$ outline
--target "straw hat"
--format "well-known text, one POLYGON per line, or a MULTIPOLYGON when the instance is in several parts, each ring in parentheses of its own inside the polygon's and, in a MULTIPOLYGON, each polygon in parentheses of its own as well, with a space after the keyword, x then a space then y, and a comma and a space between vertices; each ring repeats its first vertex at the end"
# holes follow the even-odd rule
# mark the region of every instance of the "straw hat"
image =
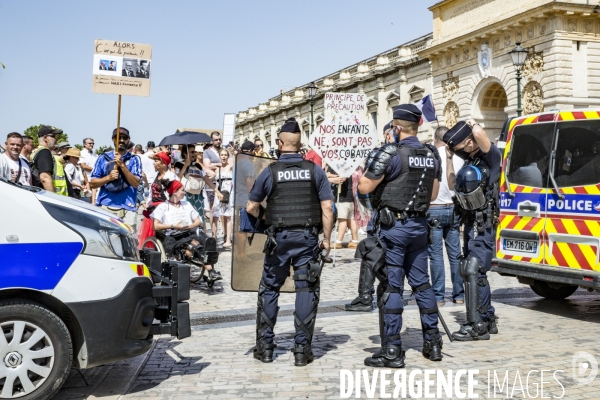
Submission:
POLYGON ((80 150, 74 147, 73 148, 69 148, 68 150, 63 156, 65 159, 69 157, 81 158, 80 150))

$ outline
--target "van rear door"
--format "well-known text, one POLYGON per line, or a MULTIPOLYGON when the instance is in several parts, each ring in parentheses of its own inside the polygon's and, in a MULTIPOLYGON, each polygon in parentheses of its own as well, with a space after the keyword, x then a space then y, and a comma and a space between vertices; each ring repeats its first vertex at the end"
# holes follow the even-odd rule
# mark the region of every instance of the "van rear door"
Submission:
POLYGON ((541 264, 545 264, 544 240, 547 194, 550 182, 549 177, 550 161, 554 139, 554 114, 547 114, 540 123, 539 116, 524 117, 512 120, 508 134, 501 180, 500 207, 500 221, 497 233, 497 258, 541 264))
MULTIPOLYGON (((600 114, 594 111, 571 112, 560 112, 557 121, 554 156, 551 163, 552 183, 550 187, 547 202, 547 210, 545 259, 548 265, 567 268, 600 272, 600 114)), ((584 276, 583 279, 593 281, 599 280, 597 276, 584 276)))

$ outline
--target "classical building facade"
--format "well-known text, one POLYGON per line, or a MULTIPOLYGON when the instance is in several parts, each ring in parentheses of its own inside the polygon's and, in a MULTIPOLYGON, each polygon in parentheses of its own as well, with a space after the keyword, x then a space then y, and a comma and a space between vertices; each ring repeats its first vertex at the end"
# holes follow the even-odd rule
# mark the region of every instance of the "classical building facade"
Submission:
MULTIPOLYGON (((505 119, 516 114, 517 102, 516 74, 509 53, 518 41, 529 52, 522 74, 522 102, 525 115, 546 110, 596 107, 600 106, 600 12, 598 1, 579 0, 444 0, 428 8, 433 14, 433 33, 348 67, 315 81, 319 89, 314 100, 315 127, 322 120, 323 94, 330 91, 361 92, 367 94, 370 117, 382 140, 382 127, 391 119, 392 109, 397 104, 416 101, 432 93, 440 124, 451 127, 457 120, 472 118, 480 121, 492 139, 498 135, 505 119)), ((304 141, 308 136, 310 125, 310 104, 304 86, 278 96, 237 114, 236 140, 259 138, 274 146, 278 128, 286 118, 294 116, 302 123, 304 141)), ((421 140, 429 140, 437 125, 433 123, 423 125, 418 133, 421 140)))

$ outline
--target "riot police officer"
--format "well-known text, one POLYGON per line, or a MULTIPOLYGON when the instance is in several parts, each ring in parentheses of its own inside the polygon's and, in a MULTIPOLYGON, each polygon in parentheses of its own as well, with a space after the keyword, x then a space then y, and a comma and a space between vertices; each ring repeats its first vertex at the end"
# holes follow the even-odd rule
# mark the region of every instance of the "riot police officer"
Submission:
POLYGON ((299 151, 301 147, 301 130, 295 119, 290 117, 283 125, 280 131, 278 145, 280 157, 258 176, 250 193, 246 209, 248 213, 266 220, 268 238, 265 247, 264 269, 258 291, 258 299, 255 358, 265 363, 273 361, 274 337, 273 331, 277 317, 279 292, 290 272, 290 265, 294 270, 293 278, 296 290, 294 321, 296 332, 293 351, 296 366, 304 366, 313 361, 311 343, 314 331, 319 300, 319 276, 322 263, 318 262, 319 247, 325 248, 325 256, 329 253, 331 231, 333 227, 332 192, 324 170, 312 162, 303 159, 299 151), (322 228, 324 236, 320 246, 318 240, 318 234, 322 228), (266 197, 267 201, 266 211, 260 204, 266 197))
MULTIPOLYGON (((371 268, 367 263, 361 263, 359 273, 358 296, 348 304, 345 304, 345 311, 369 311, 373 310, 373 286, 375 281, 375 277, 371 268)), ((392 133, 393 121, 391 121, 383 127, 383 131, 386 144, 387 143, 396 143, 392 133)), ((373 226, 373 222, 376 218, 376 211, 373 209, 373 215, 367 226, 367 236, 370 237, 374 235, 373 226)), ((361 203, 366 202, 366 197, 358 193, 361 203)), ((372 207, 371 203, 366 207, 372 207)))
POLYGON ((403 304, 402 299, 404 277, 406 276, 415 296, 420 312, 424 340, 423 355, 433 361, 441 361, 442 340, 438 328, 438 310, 433 290, 429 281, 427 258, 428 228, 426 214, 431 200, 437 197, 440 177, 439 156, 435 148, 421 144, 417 138, 417 133, 422 111, 412 104, 405 104, 397 107, 393 114, 393 142, 372 151, 366 162, 366 169, 357 189, 362 195, 373 192, 376 204, 378 219, 375 224, 376 234, 385 246, 385 272, 373 271, 380 281, 377 290, 380 321, 381 349, 372 356, 365 359, 365 366, 400 368, 404 367, 404 352, 401 347, 401 336, 403 304))
POLYGON ((473 120, 459 122, 444 135, 443 140, 447 145, 446 161, 448 185, 455 190, 455 211, 459 214, 461 222, 464 226, 463 254, 459 262, 459 271, 464 280, 467 323, 462 325, 459 331, 453 333, 453 337, 458 341, 489 340, 491 334, 498 333, 494 308, 491 304, 491 291, 486 274, 490 269, 495 246, 495 232, 498 220, 499 204, 499 181, 501 169, 501 152, 490 140, 482 127, 473 120), (452 159, 453 153, 465 160, 465 164, 458 172, 454 171, 452 159))

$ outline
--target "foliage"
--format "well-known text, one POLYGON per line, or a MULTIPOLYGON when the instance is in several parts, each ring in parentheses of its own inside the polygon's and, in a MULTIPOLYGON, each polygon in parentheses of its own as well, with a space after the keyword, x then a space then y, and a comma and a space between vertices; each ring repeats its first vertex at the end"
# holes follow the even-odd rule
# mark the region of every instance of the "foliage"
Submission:
POLYGON ((95 153, 96 155, 100 155, 105 152, 105 151, 109 149, 109 146, 104 145, 102 146, 98 146, 100 147, 96 148, 95 153))
MULTIPOLYGON (((41 125, 37 125, 31 126, 25 130, 24 134, 27 136, 31 137, 33 141, 34 147, 37 147, 39 143, 38 140, 38 136, 37 134, 39 130, 44 124, 39 124, 41 125)), ((57 136, 56 139, 56 143, 64 142, 68 142, 68 136, 67 134, 63 132, 63 133, 57 136)))
POLYGON ((0 62, 0 67, 1 65, 3 69, 5 69, 5 65, 0 62))
POLYGON ((84 149, 83 145, 81 144, 75 144, 74 146, 81 151, 84 149))

